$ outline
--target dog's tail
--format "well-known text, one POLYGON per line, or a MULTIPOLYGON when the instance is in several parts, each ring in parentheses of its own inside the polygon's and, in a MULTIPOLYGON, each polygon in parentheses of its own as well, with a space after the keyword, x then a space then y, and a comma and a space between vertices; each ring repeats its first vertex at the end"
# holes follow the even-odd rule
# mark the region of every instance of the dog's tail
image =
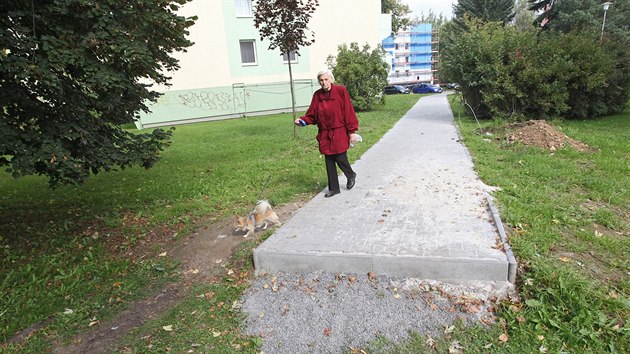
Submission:
POLYGON ((271 206, 267 200, 259 200, 256 204, 255 209, 255 213, 260 214, 262 214, 271 209, 271 206))

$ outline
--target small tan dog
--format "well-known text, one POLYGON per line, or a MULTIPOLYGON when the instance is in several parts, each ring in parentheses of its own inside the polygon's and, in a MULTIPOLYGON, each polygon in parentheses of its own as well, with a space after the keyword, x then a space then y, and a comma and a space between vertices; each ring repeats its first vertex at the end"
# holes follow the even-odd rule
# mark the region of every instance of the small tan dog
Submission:
POLYGON ((246 217, 238 216, 235 217, 235 224, 236 228, 235 231, 248 231, 243 237, 247 237, 253 234, 257 228, 261 228, 266 229, 269 222, 279 226, 281 224, 277 215, 272 209, 270 204, 265 200, 259 200, 256 204, 253 212, 249 213, 246 217))

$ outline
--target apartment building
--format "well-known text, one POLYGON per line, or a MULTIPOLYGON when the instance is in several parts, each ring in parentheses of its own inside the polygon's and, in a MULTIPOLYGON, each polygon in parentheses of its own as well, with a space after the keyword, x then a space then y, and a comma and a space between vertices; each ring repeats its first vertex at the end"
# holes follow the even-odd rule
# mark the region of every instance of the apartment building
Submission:
POLYGON ((438 81, 437 76, 437 65, 439 61, 439 35, 436 29, 429 23, 421 23, 400 31, 393 34, 383 40, 383 47, 386 52, 386 60, 390 68, 388 79, 389 84, 393 84, 408 85, 423 82, 435 83, 438 81))
POLYGON ((366 43, 374 47, 391 33, 391 15, 381 14, 381 0, 321 0, 307 28, 314 32, 315 44, 299 49, 299 54, 283 55, 278 49, 268 50, 269 42, 261 39, 253 23, 253 11, 252 0, 195 0, 182 7, 181 14, 185 16, 197 16, 198 20, 190 29, 189 37, 195 44, 184 53, 175 54, 180 61, 181 69, 171 74, 171 87, 155 87, 163 94, 156 103, 150 106, 151 113, 141 114, 140 119, 136 124, 139 128, 161 126, 291 111, 291 101, 288 66, 290 59, 293 74, 297 106, 302 110, 308 106, 313 92, 319 88, 315 77, 317 72, 326 67, 326 60, 329 55, 336 55, 338 46, 345 43, 357 42, 362 45, 366 43))

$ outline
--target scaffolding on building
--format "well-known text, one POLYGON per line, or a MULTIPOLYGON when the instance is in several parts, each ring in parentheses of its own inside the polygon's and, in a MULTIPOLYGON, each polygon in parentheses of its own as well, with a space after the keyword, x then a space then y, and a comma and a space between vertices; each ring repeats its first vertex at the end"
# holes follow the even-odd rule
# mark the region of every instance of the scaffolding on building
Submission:
POLYGON ((388 77, 388 84, 412 85, 419 83, 438 83, 437 72, 439 60, 439 33, 438 28, 434 29, 431 23, 421 23, 413 26, 409 28, 395 33, 383 40, 383 47, 386 53, 386 59, 391 68, 388 77))

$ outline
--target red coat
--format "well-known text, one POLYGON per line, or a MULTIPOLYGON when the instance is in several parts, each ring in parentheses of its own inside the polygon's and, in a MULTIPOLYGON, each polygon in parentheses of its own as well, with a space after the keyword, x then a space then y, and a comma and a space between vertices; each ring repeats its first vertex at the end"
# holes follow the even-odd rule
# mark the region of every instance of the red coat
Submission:
POLYGON ((349 149, 349 135, 356 132, 358 129, 359 123, 348 92, 344 86, 332 84, 330 92, 326 92, 321 89, 317 90, 313 95, 312 100, 305 116, 300 118, 308 124, 316 124, 319 129, 317 137, 320 153, 327 155, 338 154, 345 152, 349 149))

